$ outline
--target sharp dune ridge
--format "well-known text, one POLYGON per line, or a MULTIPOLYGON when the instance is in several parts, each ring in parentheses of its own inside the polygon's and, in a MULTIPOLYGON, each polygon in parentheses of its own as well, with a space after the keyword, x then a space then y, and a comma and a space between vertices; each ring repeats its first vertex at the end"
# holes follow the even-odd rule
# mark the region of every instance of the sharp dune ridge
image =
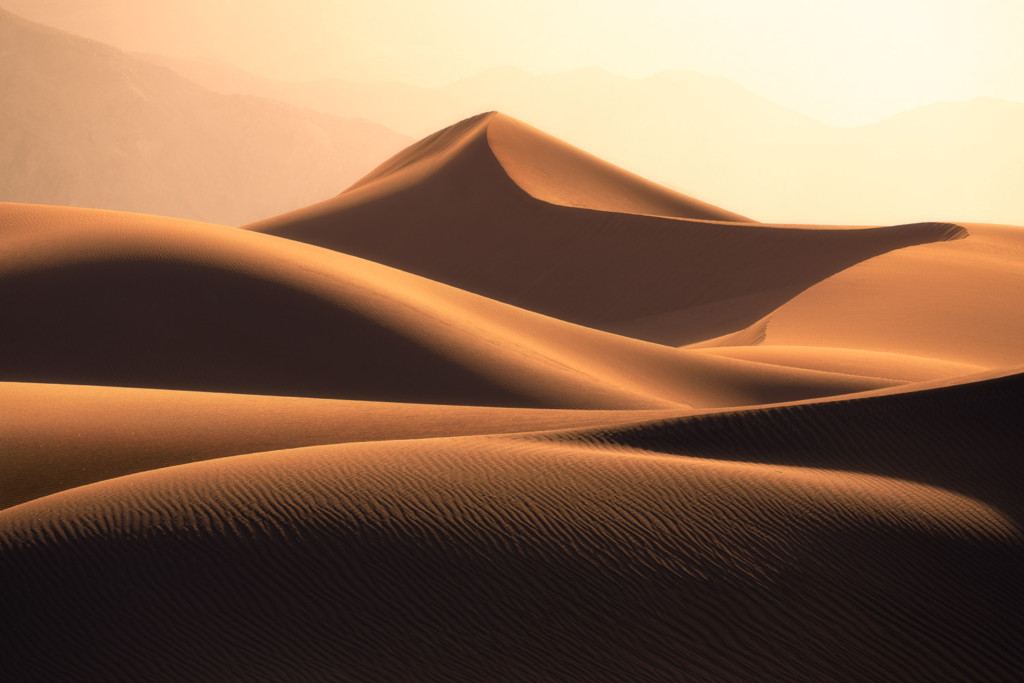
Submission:
POLYGON ((619 423, 628 418, 640 420, 662 415, 678 415, 681 410, 594 410, 518 409, 340 400, 34 383, 5 383, 0 386, 0 451, 1 509, 62 490, 128 474, 201 460, 247 453, 337 443, 505 433, 619 423))
POLYGON ((813 283, 866 259, 897 248, 966 236, 963 226, 935 223, 860 229, 752 224, 739 216, 641 180, 510 117, 494 112, 462 121, 397 154, 336 198, 247 227, 382 262, 519 306, 581 324, 665 344, 684 345, 728 333, 751 324, 813 283))
POLYGON ((10 680, 867 680, 1016 680, 1024 677, 1024 618, 1012 599, 1024 590, 1021 427, 1024 229, 971 223, 922 223, 877 227, 765 225, 648 182, 510 117, 492 112, 457 123, 400 152, 333 199, 243 228, 123 212, 7 203, 0 207, 0 609, 10 633, 3 677, 10 680))

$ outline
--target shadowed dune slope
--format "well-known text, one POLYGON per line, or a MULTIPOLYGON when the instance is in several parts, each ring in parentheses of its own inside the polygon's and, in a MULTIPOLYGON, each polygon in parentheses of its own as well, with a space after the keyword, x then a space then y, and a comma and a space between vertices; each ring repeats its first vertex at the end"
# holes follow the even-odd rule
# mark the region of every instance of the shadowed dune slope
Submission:
POLYGON ((1024 423, 1019 418, 1024 380, 1019 368, 952 380, 944 380, 886 390, 859 397, 829 399, 681 417, 651 422, 542 435, 548 438, 729 460, 857 472, 916 481, 971 497, 991 505, 1024 526, 1024 506, 1019 483, 1024 480, 1024 459, 1020 456, 1024 435, 1024 423))
POLYGON ((499 406, 621 409, 748 405, 846 393, 899 384, 890 380, 778 366, 684 351, 585 328, 500 303, 362 259, 268 235, 213 225, 119 213, 7 204, 0 214, 0 301, 7 327, 0 341, 0 380, 104 385, 301 396, 499 406))
POLYGON ((778 226, 731 222, 745 219, 650 184, 507 116, 491 112, 461 122, 410 146, 334 199, 248 226, 252 229, 353 254, 565 320, 665 344, 682 345, 726 334, 756 322, 803 289, 841 270, 876 255, 907 246, 961 237, 966 233, 957 225, 935 223, 860 229, 778 226))
POLYGON ((226 458, 122 477, 42 498, 0 512, 0 598, 6 619, 19 625, 4 670, 22 679, 95 675, 111 680, 213 680, 226 677, 373 680, 843 680, 941 679, 960 671, 987 680, 1011 680, 1022 674, 1021 615, 1006 599, 1020 589, 1021 535, 1015 524, 982 502, 917 483, 874 476, 492 437, 336 445, 226 458))
POLYGON ((624 420, 652 419, 680 411, 542 410, 390 403, 50 384, 0 383, 0 509, 59 491, 123 475, 190 462, 247 453, 324 444, 531 431, 618 423, 624 420))

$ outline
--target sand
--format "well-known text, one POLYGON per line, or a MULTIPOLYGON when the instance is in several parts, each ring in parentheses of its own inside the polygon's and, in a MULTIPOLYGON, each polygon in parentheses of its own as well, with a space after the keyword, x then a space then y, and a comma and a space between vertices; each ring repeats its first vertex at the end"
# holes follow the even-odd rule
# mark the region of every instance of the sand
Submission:
POLYGON ((1022 371, 1024 227, 925 222, 895 226, 790 226, 759 223, 647 182, 502 114, 465 120, 412 146, 333 199, 241 229, 142 214, 0 203, 0 606, 11 646, 2 666, 6 680, 1014 680, 1024 677, 1024 618, 1014 602, 1024 587, 1022 371))
POLYGON ((739 216, 640 180, 506 116, 493 112, 459 123, 404 150, 334 199, 248 226, 254 230, 333 249, 397 267, 527 309, 596 328, 670 345, 692 344, 754 323, 804 289, 846 268, 897 248, 958 238, 967 234, 961 226, 934 223, 865 229, 734 224, 739 216))

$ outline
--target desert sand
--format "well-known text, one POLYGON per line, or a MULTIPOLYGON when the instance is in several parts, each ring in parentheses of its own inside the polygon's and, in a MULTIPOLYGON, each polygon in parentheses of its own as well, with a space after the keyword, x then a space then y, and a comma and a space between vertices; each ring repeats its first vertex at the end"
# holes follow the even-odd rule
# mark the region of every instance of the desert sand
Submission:
POLYGON ((7 635, 2 677, 8 680, 865 680, 1020 680, 1024 675, 1024 617, 1015 604, 1024 589, 1024 422, 1019 419, 1024 367, 1024 228, 944 221, 878 227, 765 224, 639 178, 511 117, 492 112, 467 119, 411 145, 334 198, 241 228, 108 210, 0 203, 0 606, 7 635))

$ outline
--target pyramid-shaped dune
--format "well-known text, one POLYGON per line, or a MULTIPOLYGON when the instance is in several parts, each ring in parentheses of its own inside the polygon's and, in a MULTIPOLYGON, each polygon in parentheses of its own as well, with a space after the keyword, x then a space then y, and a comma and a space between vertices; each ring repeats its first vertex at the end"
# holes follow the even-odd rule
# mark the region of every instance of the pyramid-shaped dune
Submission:
POLYGON ((0 203, 0 609, 12 632, 3 671, 9 680, 1017 680, 1024 676, 1024 618, 1014 599, 1024 588, 1022 374, 1024 366, 1024 228, 932 222, 892 226, 785 226, 760 223, 657 186, 500 113, 488 113, 456 124, 407 148, 333 199, 240 229, 145 214, 0 203))
POLYGON ((500 113, 489 113, 454 125, 403 151, 334 199, 253 225, 251 229, 358 255, 568 321, 672 345, 692 343, 751 325, 808 286, 851 265, 896 248, 959 237, 964 231, 958 226, 936 223, 858 230, 761 225, 648 182, 500 113))

